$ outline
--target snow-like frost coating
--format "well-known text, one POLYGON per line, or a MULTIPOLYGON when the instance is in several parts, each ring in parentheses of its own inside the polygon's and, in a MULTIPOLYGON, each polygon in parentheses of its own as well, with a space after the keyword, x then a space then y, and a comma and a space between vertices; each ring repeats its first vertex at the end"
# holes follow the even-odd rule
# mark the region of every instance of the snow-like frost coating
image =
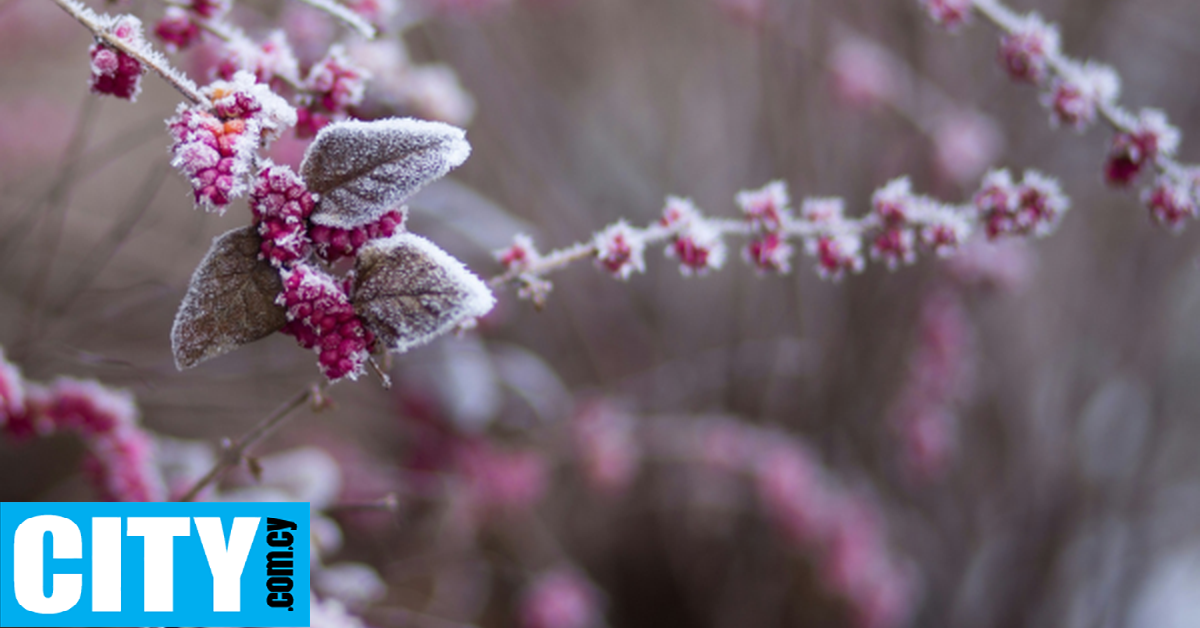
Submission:
POLYGON ((212 247, 195 272, 176 317, 171 334, 172 346, 177 367, 182 370, 274 333, 287 323, 285 309, 274 302, 282 287, 279 275, 269 263, 259 259, 260 239, 253 226, 246 226, 226 233, 214 239, 212 247))
POLYGON ((402 233, 389 238, 368 243, 359 253, 356 269, 356 281, 353 299, 355 309, 387 349, 399 352, 424 344, 466 322, 487 314, 495 304, 495 298, 489 288, 462 263, 426 239, 409 233, 402 233))
POLYGON ((312 218, 313 223, 340 228, 349 228, 376 221, 428 183, 441 177, 465 161, 471 150, 463 130, 447 124, 407 118, 393 118, 373 121, 345 121, 332 124, 322 129, 308 148, 301 169, 301 175, 310 189, 321 196, 312 218))

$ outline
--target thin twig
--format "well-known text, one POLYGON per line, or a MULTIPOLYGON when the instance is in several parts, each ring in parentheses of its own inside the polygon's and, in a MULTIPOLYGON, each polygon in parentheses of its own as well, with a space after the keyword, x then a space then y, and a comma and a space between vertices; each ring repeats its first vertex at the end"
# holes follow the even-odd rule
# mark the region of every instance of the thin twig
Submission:
MULTIPOLYGON (((1021 30, 1021 17, 1010 8, 996 0, 973 0, 973 5, 977 13, 1003 33, 1013 34, 1021 30)), ((1134 134, 1138 131, 1129 124, 1131 116, 1118 105, 1102 101, 1096 105, 1101 117, 1112 129, 1120 133, 1134 134)), ((1062 53, 1050 51, 1046 56, 1047 66, 1053 75, 1059 78, 1068 79, 1073 61, 1062 53)), ((1160 171, 1168 173, 1178 173, 1184 171, 1185 167, 1174 159, 1159 152, 1152 162, 1160 171)))
POLYGON ((190 80, 170 67, 164 58, 157 53, 149 54, 144 50, 132 46, 118 38, 101 23, 101 18, 89 8, 73 0, 52 0, 61 8, 87 28, 95 37, 106 45, 132 57, 144 66, 151 69, 194 104, 209 108, 211 103, 190 80))
POLYGON ((373 39, 376 34, 375 27, 357 13, 333 0, 300 0, 316 9, 323 11, 340 20, 355 30, 366 39, 373 39))
MULTIPOLYGON (((525 264, 513 267, 506 271, 487 280, 489 286, 495 288, 510 283, 529 285, 536 284, 542 277, 562 269, 576 262, 593 257, 599 253, 595 241, 577 243, 540 256, 525 264)), ((656 223, 643 228, 631 227, 644 247, 659 245, 680 234, 684 228, 683 224, 667 227, 656 223)), ((825 234, 828 230, 805 219, 785 218, 779 234, 791 237, 810 237, 825 234)), ((754 233, 750 225, 744 220, 724 218, 712 218, 705 221, 721 237, 731 235, 748 236, 754 233)), ((839 226, 843 233, 863 233, 878 226, 874 215, 868 215, 858 219, 848 219, 839 226)))
POLYGON ((293 412, 311 401, 315 405, 323 402, 323 394, 329 383, 323 382, 318 385, 313 385, 296 395, 258 423, 237 440, 225 443, 220 458, 214 465, 179 501, 185 502, 194 501, 203 490, 221 479, 229 470, 238 466, 248 457, 246 452, 283 423, 293 412))

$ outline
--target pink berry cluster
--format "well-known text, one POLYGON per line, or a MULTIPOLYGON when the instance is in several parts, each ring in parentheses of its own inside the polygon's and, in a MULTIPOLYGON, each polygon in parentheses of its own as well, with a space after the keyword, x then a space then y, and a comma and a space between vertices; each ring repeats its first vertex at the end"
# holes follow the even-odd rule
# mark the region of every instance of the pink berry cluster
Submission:
POLYGON ((277 267, 293 264, 309 256, 312 248, 308 235, 308 220, 314 208, 314 198, 302 181, 289 167, 270 164, 259 172, 248 201, 261 238, 261 257, 277 267))
POLYGON ((539 574, 524 591, 519 602, 519 618, 521 628, 598 628, 602 625, 601 600, 596 588, 582 575, 570 568, 558 568, 539 574))
POLYGON ((25 379, 18 368, 7 360, 0 348, 0 430, 16 438, 47 435, 58 432, 70 432, 79 435, 87 443, 88 453, 84 463, 85 474, 103 499, 119 501, 162 501, 165 497, 165 490, 156 466, 153 439, 139 425, 139 413, 132 395, 126 391, 110 389, 96 382, 60 377, 45 385, 25 379))
POLYGON ((1035 171, 1027 171, 1019 184, 1015 182, 1010 172, 1003 170, 989 172, 974 199, 974 204, 986 229, 988 237, 993 239, 1006 235, 1032 235, 1040 237, 1047 235, 1055 229, 1069 206, 1069 202, 1055 180, 1035 171))
POLYGON ((154 31, 156 36, 163 41, 168 51, 174 52, 187 49, 200 39, 202 32, 202 25, 221 18, 229 11, 231 4, 230 0, 192 0, 181 4, 172 4, 166 7, 163 17, 156 23, 154 31))
POLYGON ((752 233, 751 239, 743 252, 743 258, 762 272, 785 273, 790 271, 789 259, 794 250, 786 241, 785 227, 791 220, 789 205, 790 199, 785 183, 776 180, 757 190, 740 192, 735 199, 752 233))
POLYGON ((334 45, 325 57, 312 66, 303 84, 304 93, 299 100, 299 122, 296 130, 300 137, 312 137, 329 122, 345 118, 349 109, 362 103, 368 76, 366 70, 353 62, 342 47, 334 45))
POLYGON ((356 313, 350 299, 349 280, 339 281, 308 260, 314 255, 328 262, 355 255, 368 241, 390 237, 404 228, 405 212, 403 208, 386 213, 379 220, 352 228, 340 228, 314 224, 310 219, 314 206, 314 197, 302 180, 287 166, 268 163, 257 175, 249 201, 261 242, 259 256, 280 270, 284 288, 275 301, 287 310, 288 322, 282 332, 297 339, 300 345, 317 353, 319 367, 330 380, 356 376, 362 372, 375 340, 374 336, 356 313))
MULTIPOLYGON (((140 61, 124 51, 117 49, 98 39, 90 48, 91 69, 90 86, 94 93, 111 95, 126 100, 134 101, 141 90, 141 77, 145 70, 140 61)), ((145 48, 141 22, 136 17, 125 15, 111 20, 107 27, 108 33, 127 47, 137 50, 145 48)))
POLYGON ((667 256, 676 258, 679 262, 681 272, 686 276, 693 274, 703 275, 710 270, 720 269, 723 265, 726 255, 725 246, 718 227, 703 217, 691 200, 669 196, 658 224, 674 232, 666 251, 667 256))
POLYGON ((371 240, 388 238, 403 229, 407 212, 403 209, 396 209, 385 214, 374 222, 350 228, 343 228, 324 225, 310 224, 309 236, 316 252, 322 259, 331 262, 344 258, 354 257, 361 248, 371 240))
POLYGON ((268 84, 278 91, 292 93, 291 99, 297 108, 296 134, 302 138, 313 137, 321 129, 333 121, 346 119, 353 108, 362 104, 370 72, 352 59, 341 45, 333 45, 323 58, 313 64, 303 73, 299 62, 283 31, 274 31, 259 44, 239 34, 223 44, 222 57, 216 68, 217 74, 227 80, 239 71, 252 72, 258 82, 268 84))
POLYGON ((340 282, 315 266, 301 264, 282 271, 283 289, 275 302, 287 309, 288 322, 282 332, 296 338, 300 346, 317 351, 319 368, 331 381, 349 376, 354 377, 361 373, 374 341, 374 336, 357 315, 349 297, 349 287, 346 282, 340 282))
POLYGON ((943 27, 954 29, 966 23, 971 16, 973 0, 920 0, 921 4, 935 22, 943 27))
POLYGON ((957 252, 976 231, 985 231, 990 240, 1006 236, 1045 236, 1055 228, 1070 204, 1054 180, 1034 171, 1026 172, 1018 185, 1006 170, 989 173, 970 205, 951 205, 913 192, 910 181, 904 177, 893 180, 872 194, 871 211, 859 218, 848 217, 841 198, 816 197, 803 200, 798 216, 792 212, 786 183, 776 180, 757 190, 741 191, 736 198, 742 220, 705 218, 690 200, 668 197, 660 220, 644 229, 635 227, 622 220, 602 230, 589 241, 542 255, 527 235, 518 235, 510 246, 495 253, 505 272, 497 279, 519 283, 521 297, 540 301, 551 287, 543 275, 590 256, 600 268, 622 280, 645 270, 644 251, 649 245, 666 244, 666 256, 676 258, 684 275, 701 274, 721 267, 726 256, 724 237, 734 235, 748 238, 742 258, 762 274, 789 273, 795 249, 789 241, 799 238, 821 277, 833 280, 864 270, 867 256, 893 269, 915 262, 921 249, 945 257, 957 252))
MULTIPOLYGON (((1090 61, 1079 61, 1062 54, 1059 29, 1034 13, 1018 14, 996 0, 976 0, 963 3, 995 24, 1002 32, 998 58, 1004 70, 1016 82, 1035 85, 1042 90, 1041 102, 1050 110, 1052 122, 1082 130, 1101 118, 1116 131, 1105 160, 1104 177, 1109 184, 1120 187, 1130 186, 1147 170, 1156 170, 1155 180, 1143 189, 1141 197, 1154 220, 1172 231, 1179 231, 1188 220, 1200 215, 1200 168, 1178 163, 1175 158, 1182 137, 1163 112, 1155 109, 1144 109, 1135 113, 1122 108, 1117 102, 1120 90, 1120 77, 1113 68, 1090 61)), ((933 6, 941 3, 925 1, 926 7, 936 22, 951 26, 933 6)))
POLYGON ((917 346, 911 357, 907 379, 890 414, 889 419, 900 440, 904 466, 914 479, 927 480, 942 476, 948 468, 955 445, 955 431, 957 407, 969 390, 974 361, 970 323, 960 296, 953 290, 946 288, 934 292, 925 298, 921 309, 917 332, 917 346))
POLYGON ((300 74, 298 61, 283 31, 273 31, 259 44, 245 37, 234 37, 223 45, 221 52, 222 56, 215 69, 217 76, 229 81, 240 71, 252 72, 259 83, 267 84, 278 90, 298 83, 300 74))
POLYGON ((891 551, 878 507, 870 500, 843 487, 802 442, 786 434, 725 419, 688 420, 650 419, 641 438, 655 459, 679 460, 701 465, 709 471, 748 478, 755 485, 760 508, 792 548, 812 561, 823 585, 833 595, 848 602, 857 625, 867 628, 889 628, 903 625, 915 601, 915 588, 911 577, 891 551))
POLYGON ((173 140, 171 164, 189 178, 196 204, 209 210, 223 213, 234 198, 249 192, 248 177, 255 169, 256 154, 261 144, 276 137, 285 129, 295 124, 295 111, 267 87, 256 83, 250 73, 240 73, 231 81, 216 81, 203 91, 212 102, 212 108, 181 105, 176 115, 166 122, 173 140))

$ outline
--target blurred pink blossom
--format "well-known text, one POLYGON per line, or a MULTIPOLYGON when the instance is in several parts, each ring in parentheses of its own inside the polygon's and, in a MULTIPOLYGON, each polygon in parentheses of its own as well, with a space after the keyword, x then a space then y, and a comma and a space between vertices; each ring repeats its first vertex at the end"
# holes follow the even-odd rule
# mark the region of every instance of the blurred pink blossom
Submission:
POLYGON ((593 586, 589 582, 572 570, 561 569, 540 574, 522 595, 519 610, 521 628, 586 628, 598 626, 601 622, 599 597, 593 586))

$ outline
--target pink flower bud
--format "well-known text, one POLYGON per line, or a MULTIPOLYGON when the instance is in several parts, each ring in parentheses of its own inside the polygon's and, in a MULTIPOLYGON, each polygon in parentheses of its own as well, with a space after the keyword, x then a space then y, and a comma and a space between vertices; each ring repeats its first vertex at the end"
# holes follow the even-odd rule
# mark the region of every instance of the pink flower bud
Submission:
POLYGON ((1115 137, 1105 165, 1105 178, 1112 185, 1122 186, 1130 184, 1147 163, 1153 163, 1160 155, 1173 156, 1180 142, 1180 132, 1171 125, 1163 112, 1151 108, 1140 112, 1137 117, 1121 121, 1123 125, 1133 130, 1119 132, 1115 137))
POLYGON ((782 229, 785 222, 789 217, 789 195, 786 184, 782 181, 773 181, 762 188, 755 190, 739 192, 736 196, 736 201, 746 219, 754 229, 766 232, 776 232, 782 229))
POLYGON ((953 30, 966 23, 970 16, 972 5, 971 0, 920 0, 923 6, 934 22, 940 26, 953 30))
POLYGON ((1069 64, 1065 66, 1063 76, 1055 78, 1048 93, 1042 98, 1043 102, 1051 111, 1051 119, 1053 123, 1071 126, 1078 130, 1082 130, 1094 121, 1101 106, 1110 105, 1117 97, 1120 87, 1119 76, 1111 67, 1089 62, 1083 65, 1069 64))
MULTIPOLYGON (((124 52, 109 47, 98 40, 90 47, 91 67, 90 87, 94 93, 111 95, 134 102, 141 89, 141 79, 144 69, 139 61, 124 52)), ((141 30, 141 22, 137 18, 126 15, 118 18, 110 27, 110 32, 117 38, 135 48, 144 46, 141 30)))
POLYGON ((540 257, 531 237, 525 234, 517 234, 514 238, 512 244, 508 247, 495 252, 495 256, 506 271, 513 270, 525 270, 540 257))
POLYGON ((595 235, 594 242, 598 264, 619 279, 625 280, 634 272, 644 272, 644 242, 642 236, 622 219, 595 235))
POLYGON ((168 6, 164 12, 164 16, 155 26, 155 35, 162 40, 168 51, 174 52, 186 49, 200 38, 201 31, 188 12, 180 7, 168 6))
POLYGON ((1034 84, 1040 84, 1048 75, 1049 58, 1059 54, 1060 37, 1056 27, 1043 21, 1041 17, 1035 13, 1031 13, 1021 18, 1014 31, 1004 36, 1001 40, 999 56, 1001 63, 1010 76, 1015 81, 1034 84))
POLYGON ((790 259, 794 251, 792 246, 778 233, 770 232, 750 240, 743 252, 745 260, 756 267, 760 272, 785 274, 791 271, 790 259))
POLYGON ((1176 233, 1182 230, 1186 221, 1196 217, 1198 212, 1196 190, 1187 182, 1178 182, 1167 176, 1161 176, 1154 185, 1143 193, 1142 198, 1157 223, 1176 233))

